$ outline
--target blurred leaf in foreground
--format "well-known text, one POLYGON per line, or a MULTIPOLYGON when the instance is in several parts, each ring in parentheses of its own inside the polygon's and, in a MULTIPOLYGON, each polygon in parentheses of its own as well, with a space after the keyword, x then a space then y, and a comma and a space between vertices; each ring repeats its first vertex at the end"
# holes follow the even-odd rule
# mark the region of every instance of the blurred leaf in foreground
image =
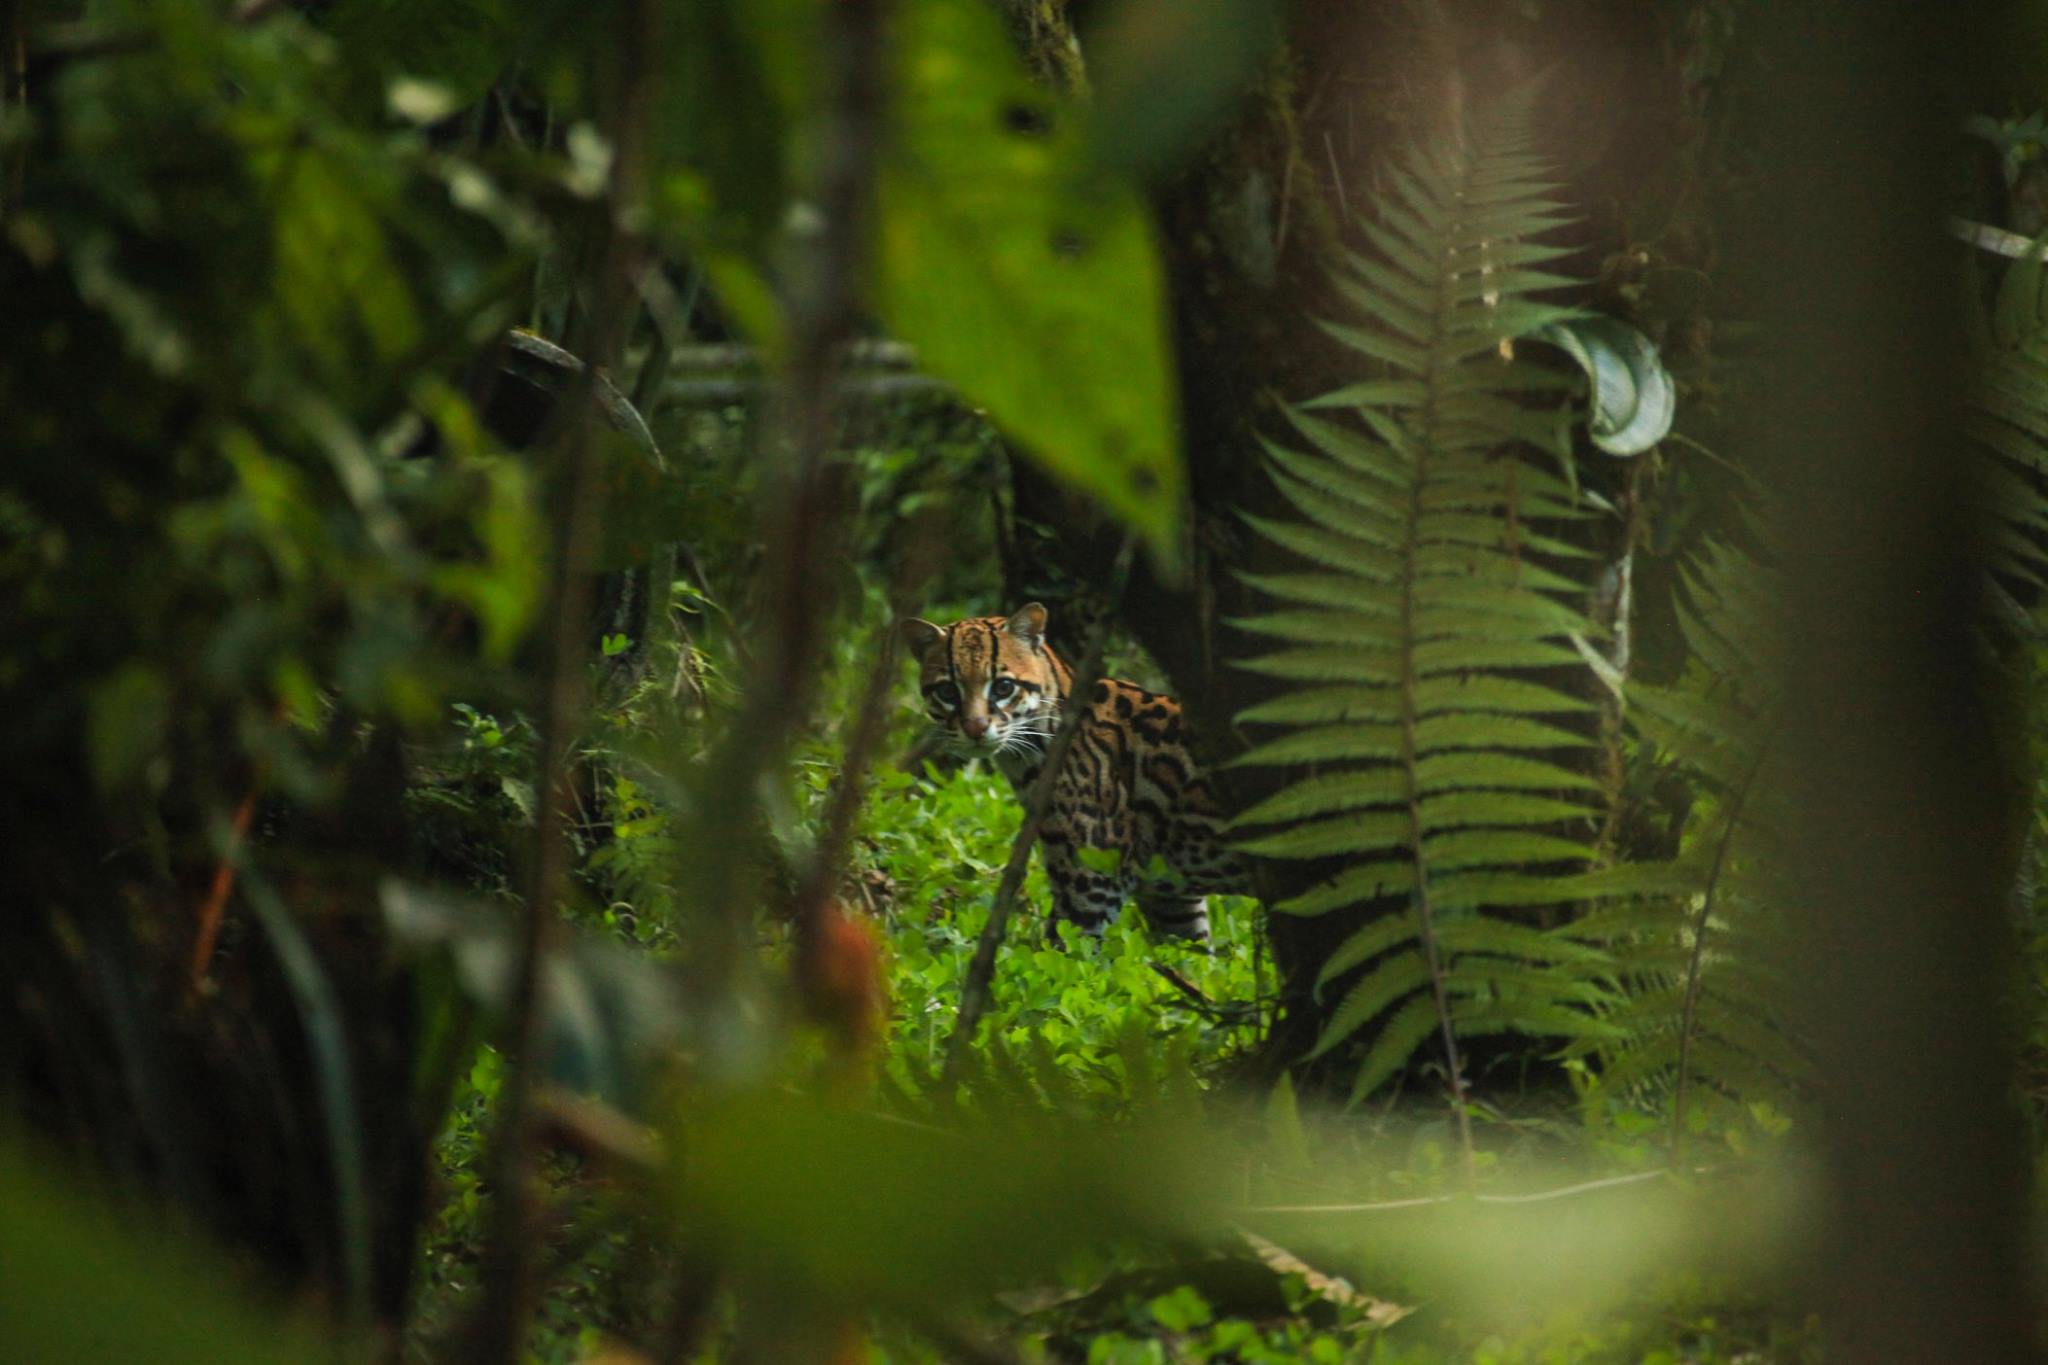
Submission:
POLYGON ((1064 1257, 1123 1237, 1184 1235, 1219 1226, 1220 1169, 1202 1154, 1193 1127, 1146 1123, 1113 1130, 1008 1116, 1000 1122, 958 1130, 840 1109, 789 1095, 759 1094, 719 1100, 693 1095, 681 1125, 680 1217, 683 1228, 716 1236, 749 1271, 812 1286, 830 1299, 904 1309, 942 1310, 1021 1278, 1045 1274, 1064 1257))
POLYGON ((1183 481, 1175 428, 1175 393, 1165 337, 1166 305, 1151 225, 1134 188, 1094 168, 1073 109, 1030 80, 992 9, 971 0, 914 0, 898 20, 895 119, 878 186, 877 306, 892 331, 917 347, 922 365, 980 405, 1054 475, 1101 500, 1111 512, 1143 532, 1166 562, 1175 560, 1183 481))
POLYGON ((0 1138, 0 1359, 15 1361, 151 1361, 153 1365, 288 1364, 330 1358, 334 1347, 299 1327, 253 1308, 225 1290, 236 1278, 189 1243, 162 1232, 138 1234, 136 1217, 73 1197, 25 1148, 0 1138))

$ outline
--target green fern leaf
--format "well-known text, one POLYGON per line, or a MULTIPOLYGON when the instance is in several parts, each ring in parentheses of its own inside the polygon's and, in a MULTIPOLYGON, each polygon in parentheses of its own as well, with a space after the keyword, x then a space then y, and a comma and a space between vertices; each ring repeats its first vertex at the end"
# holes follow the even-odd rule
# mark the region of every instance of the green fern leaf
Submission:
POLYGON ((1528 239, 1561 222, 1543 160, 1533 154, 1526 96, 1472 121, 1470 141, 1420 150, 1388 169, 1390 192, 1358 230, 1366 249, 1338 253, 1332 282, 1356 316, 1323 324, 1332 337, 1371 362, 1359 380, 1282 411, 1305 449, 1266 441, 1267 469, 1294 518, 1246 518, 1252 529, 1305 567, 1247 579, 1276 606, 1232 624, 1278 645, 1239 666, 1305 685, 1241 713, 1240 722, 1281 730, 1251 747, 1240 764, 1312 769, 1235 819, 1247 850, 1279 858, 1345 857, 1349 867, 1275 909, 1306 915, 1380 903, 1382 910, 1323 963, 1317 988, 1356 975, 1313 1047, 1319 1057, 1372 1029, 1353 1094, 1370 1094, 1438 1036, 1456 1078, 1460 1034, 1512 1027, 1565 1040, 1605 1034, 1612 966, 1600 943, 1539 930, 1503 912, 1575 900, 1590 855, 1588 805, 1599 784, 1555 759, 1588 743, 1559 721, 1590 706, 1528 675, 1529 670, 1584 667, 1570 641, 1598 635, 1576 603, 1585 588, 1561 568, 1590 554, 1559 532, 1588 512, 1571 480, 1532 462, 1534 454, 1569 460, 1569 413, 1559 401, 1575 377, 1500 355, 1503 344, 1580 312, 1533 296, 1573 283, 1545 268, 1562 250, 1528 239))
POLYGON ((1427 993, 1410 997, 1382 1026, 1361 1065, 1349 1095, 1349 1102, 1354 1104, 1375 1091, 1410 1062, 1416 1051, 1439 1030, 1439 1008, 1427 993))
POLYGON ((1398 1002, 1428 990, 1431 978, 1427 960, 1419 949, 1407 948, 1397 952, 1382 954, 1367 972, 1347 993, 1305 1060, 1311 1060, 1350 1038, 1352 1034, 1398 1002))

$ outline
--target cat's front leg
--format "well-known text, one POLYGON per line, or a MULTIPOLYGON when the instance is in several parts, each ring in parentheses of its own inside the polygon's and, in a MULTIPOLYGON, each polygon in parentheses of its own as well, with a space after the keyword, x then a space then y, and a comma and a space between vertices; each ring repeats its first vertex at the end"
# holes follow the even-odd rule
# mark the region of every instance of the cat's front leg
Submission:
POLYGON ((1141 894, 1137 897, 1140 910, 1154 934, 1166 937, 1206 941, 1210 933, 1207 897, 1167 893, 1141 894))
POLYGON ((1047 924, 1047 942, 1057 943, 1057 925, 1063 921, 1072 923, 1092 936, 1099 936, 1121 911, 1125 897, 1120 875, 1088 868, 1077 854, 1062 829, 1048 829, 1042 838, 1041 845, 1053 894, 1053 913, 1047 924))

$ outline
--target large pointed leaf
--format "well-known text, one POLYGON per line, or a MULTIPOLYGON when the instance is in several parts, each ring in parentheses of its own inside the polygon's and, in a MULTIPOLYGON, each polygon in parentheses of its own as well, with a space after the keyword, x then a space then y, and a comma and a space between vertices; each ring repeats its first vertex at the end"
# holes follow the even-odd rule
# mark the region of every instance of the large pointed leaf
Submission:
POLYGON ((1033 458, 1137 528, 1167 562, 1177 562, 1182 475, 1175 435, 1175 391, 1165 335, 1166 308, 1151 224, 1138 193, 1094 164, 1069 108, 1030 81, 994 9, 979 0, 910 0, 895 13, 897 90, 886 157, 879 173, 875 300, 892 332, 916 346, 922 364, 988 412, 1033 458))

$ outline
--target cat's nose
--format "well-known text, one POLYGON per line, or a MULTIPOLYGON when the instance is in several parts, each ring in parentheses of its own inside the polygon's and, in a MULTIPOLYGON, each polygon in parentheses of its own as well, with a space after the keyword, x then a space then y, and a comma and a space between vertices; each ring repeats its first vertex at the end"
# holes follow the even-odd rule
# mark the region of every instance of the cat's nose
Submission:
POLYGON ((970 715, 963 718, 962 723, 963 730, 969 738, 979 739, 986 733, 990 726, 990 718, 985 715, 970 715))

